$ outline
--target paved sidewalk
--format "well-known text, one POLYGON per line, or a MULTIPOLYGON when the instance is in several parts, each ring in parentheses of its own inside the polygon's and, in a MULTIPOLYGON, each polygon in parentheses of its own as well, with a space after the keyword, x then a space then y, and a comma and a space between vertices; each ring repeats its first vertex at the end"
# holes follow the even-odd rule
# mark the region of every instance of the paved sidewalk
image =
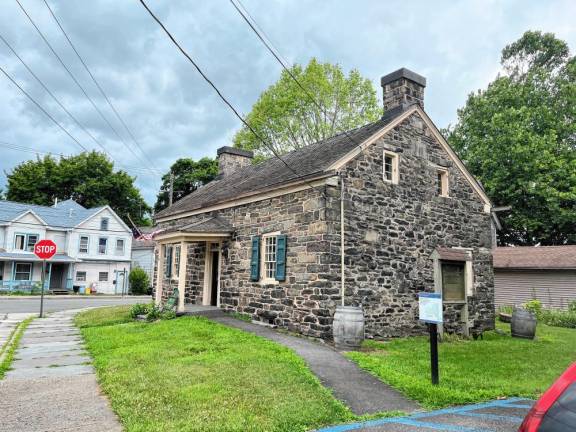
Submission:
POLYGON ((357 415, 372 414, 380 412, 399 410, 407 413, 411 413, 420 409, 418 405, 372 375, 362 370, 354 363, 330 347, 304 338, 290 335, 276 331, 270 328, 225 316, 210 318, 214 321, 250 332, 274 341, 286 346, 294 351, 304 359, 312 371, 326 387, 332 389, 334 396, 345 404, 357 415))
POLYGON ((375 432, 407 432, 430 431, 459 432, 516 432, 523 419, 533 404, 533 400, 517 398, 498 400, 490 402, 444 409, 411 415, 406 417, 388 418, 333 426, 321 429, 316 432, 343 432, 352 431, 375 432))
POLYGON ((107 431, 114 432, 122 429, 106 398, 100 392, 94 371, 90 363, 91 359, 84 349, 82 339, 72 320, 76 311, 65 311, 52 314, 47 318, 33 320, 25 331, 15 355, 12 368, 0 382, 0 409, 2 416, 0 423, 0 432, 34 431, 77 431, 96 432, 107 431))
POLYGON ((8 340, 16 326, 21 322, 33 314, 26 313, 16 313, 4 314, 0 313, 0 350, 8 340))

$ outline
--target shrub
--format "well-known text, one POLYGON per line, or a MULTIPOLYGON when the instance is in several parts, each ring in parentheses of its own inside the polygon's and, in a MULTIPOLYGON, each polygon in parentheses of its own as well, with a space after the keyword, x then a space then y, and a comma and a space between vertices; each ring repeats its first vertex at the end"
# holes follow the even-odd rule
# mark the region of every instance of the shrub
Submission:
POLYGON ((130 312, 130 317, 134 319, 135 318, 139 315, 147 315, 152 305, 146 304, 135 304, 131 307, 130 312))
POLYGON ((175 319, 176 317, 176 312, 171 310, 167 311, 165 311, 160 314, 160 319, 164 320, 168 320, 175 319))
POLYGON ((136 267, 130 271, 129 278, 132 294, 147 294, 149 290, 150 284, 149 278, 145 271, 142 268, 136 267))
POLYGON ((568 306, 568 310, 569 312, 576 313, 576 300, 575 300, 571 302, 570 302, 568 306))
POLYGON ((524 309, 533 313, 539 318, 542 311, 542 303, 538 300, 531 300, 521 305, 524 309))
POLYGON ((570 311, 557 310, 547 309, 542 310, 538 316, 539 321, 550 326, 559 327, 572 328, 576 328, 576 312, 570 311))
POLYGON ((162 314, 162 312, 161 308, 160 308, 154 304, 148 309, 148 311, 146 316, 146 320, 150 322, 161 318, 162 314))

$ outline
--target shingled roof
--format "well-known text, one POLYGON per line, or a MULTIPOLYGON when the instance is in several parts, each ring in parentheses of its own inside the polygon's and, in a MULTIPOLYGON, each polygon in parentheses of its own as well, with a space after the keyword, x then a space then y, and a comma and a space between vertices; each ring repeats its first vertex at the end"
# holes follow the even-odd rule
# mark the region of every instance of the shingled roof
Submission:
POLYGON ((406 111, 411 106, 402 106, 390 110, 379 120, 361 127, 312 144, 283 155, 282 158, 286 163, 275 157, 266 160, 261 163, 242 168, 223 178, 215 180, 200 188, 175 203, 171 206, 157 213, 155 218, 161 218, 199 209, 232 200, 244 194, 272 188, 279 188, 288 183, 300 180, 313 178, 327 172, 327 168, 354 149, 359 144, 370 137, 382 128, 406 111))
POLYGON ((494 250, 493 255, 493 264, 495 268, 508 269, 576 269, 576 245, 572 246, 553 246, 531 247, 499 247, 494 250))

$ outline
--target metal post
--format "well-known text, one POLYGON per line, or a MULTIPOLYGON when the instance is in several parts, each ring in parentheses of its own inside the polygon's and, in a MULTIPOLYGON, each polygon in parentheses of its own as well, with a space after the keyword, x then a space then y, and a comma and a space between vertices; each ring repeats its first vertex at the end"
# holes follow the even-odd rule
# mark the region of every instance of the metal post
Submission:
POLYGON ((438 385, 439 381, 438 358, 438 335, 437 324, 429 324, 430 340, 431 366, 431 377, 433 385, 438 385))
POLYGON ((174 184, 174 175, 171 171, 170 173, 169 194, 169 206, 172 206, 173 202, 174 184))
POLYGON ((340 177, 340 207, 341 231, 340 235, 341 247, 341 305, 345 307, 345 255, 344 251, 345 243, 345 230, 344 195, 344 177, 342 174, 340 177))
POLYGON ((46 264, 46 260, 43 260, 42 263, 41 285, 41 295, 40 312, 39 317, 43 319, 44 299, 44 292, 45 280, 46 264))
POLYGON ((123 281, 122 292, 122 296, 123 298, 126 293, 127 289, 127 271, 125 267, 123 270, 123 281))

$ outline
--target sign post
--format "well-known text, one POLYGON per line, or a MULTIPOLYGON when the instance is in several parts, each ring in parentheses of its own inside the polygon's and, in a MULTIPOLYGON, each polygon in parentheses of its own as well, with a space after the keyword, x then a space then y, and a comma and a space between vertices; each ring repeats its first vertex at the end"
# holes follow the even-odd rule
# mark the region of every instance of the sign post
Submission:
POLYGON ((443 316, 442 297, 440 293, 428 293, 419 293, 419 319, 428 324, 430 338, 431 380, 433 385, 437 385, 439 381, 438 354, 438 332, 437 325, 443 323, 443 316))
POLYGON ((37 257, 41 259, 43 263, 42 267, 41 282, 41 295, 40 310, 39 317, 42 318, 43 316, 44 302, 45 277, 46 273, 46 261, 50 259, 55 255, 57 248, 56 244, 52 240, 48 240, 44 239, 37 243, 34 247, 34 252, 37 257))

